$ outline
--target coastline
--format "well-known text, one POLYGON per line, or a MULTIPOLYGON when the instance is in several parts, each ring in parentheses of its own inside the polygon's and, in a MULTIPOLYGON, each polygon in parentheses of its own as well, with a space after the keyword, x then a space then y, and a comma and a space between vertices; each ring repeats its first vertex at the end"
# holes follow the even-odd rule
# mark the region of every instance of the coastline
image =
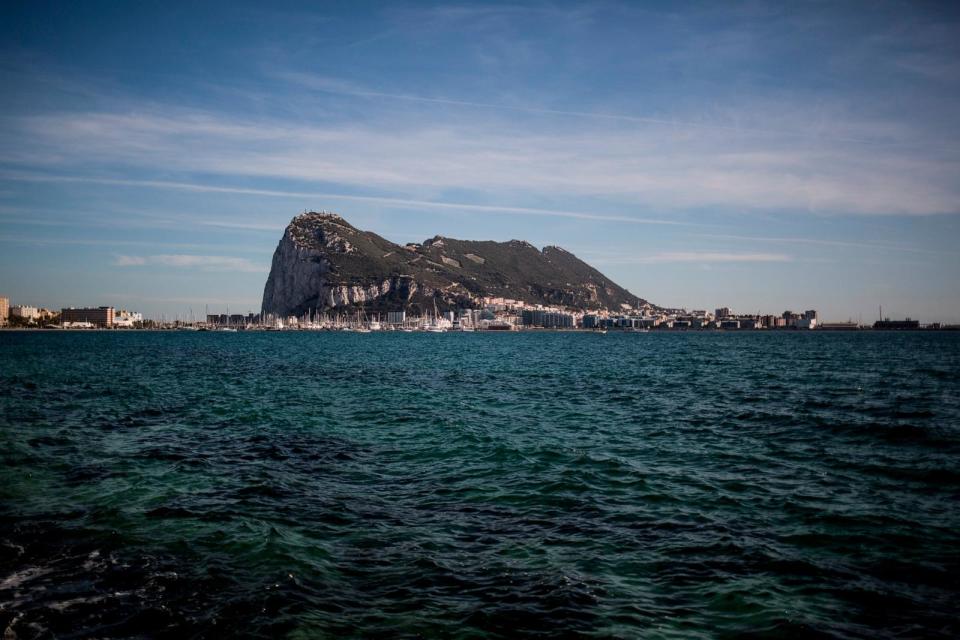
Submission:
POLYGON ((960 332, 960 325, 947 325, 936 327, 921 327, 905 329, 878 329, 868 326, 853 328, 829 328, 801 329, 793 327, 777 328, 745 328, 741 329, 721 328, 655 328, 642 331, 616 328, 604 329, 526 327, 507 330, 499 329, 478 329, 465 331, 454 329, 438 332, 420 329, 408 331, 390 329, 365 331, 347 330, 332 328, 290 328, 278 329, 237 327, 229 330, 212 328, 204 329, 174 327, 152 328, 73 328, 51 327, 0 327, 0 332, 81 333, 154 333, 158 332, 199 333, 373 333, 377 334, 408 333, 440 333, 463 334, 477 333, 508 334, 533 333, 563 333, 596 335, 615 334, 675 334, 694 333, 768 334, 875 333, 894 334, 903 333, 960 332))

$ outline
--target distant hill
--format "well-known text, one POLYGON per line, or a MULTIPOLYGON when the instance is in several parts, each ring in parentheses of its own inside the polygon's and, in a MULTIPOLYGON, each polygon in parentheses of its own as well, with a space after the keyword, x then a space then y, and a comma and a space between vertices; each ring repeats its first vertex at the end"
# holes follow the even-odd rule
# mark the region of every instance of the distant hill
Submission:
POLYGON ((505 297, 536 304, 565 306, 580 309, 618 309, 648 304, 566 250, 552 245, 541 250, 519 239, 506 242, 459 240, 437 236, 420 244, 397 245, 373 233, 356 229, 337 214, 310 212, 295 217, 288 226, 274 253, 270 274, 265 285, 262 311, 279 315, 298 315, 311 310, 362 306, 371 311, 402 310, 417 312, 425 310, 475 306, 480 297, 505 297))

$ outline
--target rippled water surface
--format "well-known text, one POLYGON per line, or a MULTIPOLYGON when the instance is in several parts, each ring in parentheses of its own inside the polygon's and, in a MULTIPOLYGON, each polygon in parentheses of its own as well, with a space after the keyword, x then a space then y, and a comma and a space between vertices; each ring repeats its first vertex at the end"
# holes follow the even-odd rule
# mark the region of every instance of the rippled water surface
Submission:
POLYGON ((958 637, 960 626, 960 334, 699 333, 641 334, 22 333, 0 332, 0 629, 19 637, 463 637, 958 637))

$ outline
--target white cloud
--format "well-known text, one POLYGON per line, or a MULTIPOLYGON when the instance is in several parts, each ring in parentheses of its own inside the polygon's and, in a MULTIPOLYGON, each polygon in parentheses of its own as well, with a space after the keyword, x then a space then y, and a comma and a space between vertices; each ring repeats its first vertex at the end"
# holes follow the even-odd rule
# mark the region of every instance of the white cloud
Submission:
MULTIPOLYGON (((431 96, 383 92, 368 88, 340 79, 300 72, 283 71, 275 74, 277 78, 319 92, 363 98, 381 99, 387 101, 405 101, 486 110, 491 110, 582 119, 655 125, 667 127, 737 134, 735 135, 755 134, 804 139, 824 139, 823 133, 809 129, 769 128, 747 125, 740 122, 684 119, 646 116, 595 111, 583 111, 547 108, 529 105, 483 102, 431 96)), ((833 140, 871 144, 877 140, 849 135, 833 136, 833 140)))
POLYGON ((696 234, 703 237, 732 240, 743 240, 762 243, 778 243, 812 245, 831 247, 842 247, 859 248, 886 252, 893 251, 916 253, 956 255, 958 251, 944 251, 909 245, 869 242, 858 242, 842 240, 798 237, 782 237, 754 236, 735 234, 696 234))
MULTIPOLYGON (((338 200, 376 203, 400 208, 456 210, 492 214, 515 214, 643 224, 682 226, 696 226, 691 223, 629 216, 597 214, 566 210, 494 205, 482 205, 460 202, 422 200, 325 192, 310 192, 236 187, 157 180, 143 180, 116 178, 101 178, 12 172, 0 173, 0 178, 28 182, 47 182, 82 183, 167 189, 201 192, 222 193, 296 199, 309 199, 321 201, 338 200)), ((283 225, 221 221, 200 220, 191 222, 202 225, 253 230, 283 230, 283 225)))
POLYGON ((738 253, 716 252, 694 252, 663 252, 646 255, 599 258, 593 261, 599 264, 642 264, 683 263, 712 264, 719 263, 752 263, 789 262, 794 259, 790 256, 785 254, 769 253, 738 253))
MULTIPOLYGON (((750 127, 685 122, 587 123, 573 127, 565 118, 482 119, 474 111, 441 118, 424 106, 412 116, 385 114, 350 122, 363 124, 316 124, 244 119, 215 113, 169 109, 123 113, 59 113, 21 118, 6 136, 20 141, 5 144, 8 164, 34 165, 65 171, 97 169, 101 172, 131 169, 226 176, 291 179, 399 194, 382 202, 420 206, 428 200, 416 194, 452 191, 483 193, 500 201, 595 197, 619 203, 620 208, 639 206, 667 211, 711 207, 865 214, 932 214, 960 212, 960 161, 901 126, 835 117, 817 119, 816 128, 794 107, 769 118, 740 116, 755 123, 750 127), (797 139, 793 131, 817 130, 809 139, 797 139)), ((489 211, 609 219, 591 212, 492 206, 489 211)), ((362 194, 338 194, 338 198, 372 198, 362 194)), ((267 196, 277 193, 258 189, 249 192, 267 196)))
POLYGON ((116 256, 113 265, 122 267, 155 265, 160 266, 218 271, 265 272, 266 268, 256 264, 245 258, 225 256, 214 256, 179 254, 159 254, 161 255, 138 256, 120 255, 116 256))

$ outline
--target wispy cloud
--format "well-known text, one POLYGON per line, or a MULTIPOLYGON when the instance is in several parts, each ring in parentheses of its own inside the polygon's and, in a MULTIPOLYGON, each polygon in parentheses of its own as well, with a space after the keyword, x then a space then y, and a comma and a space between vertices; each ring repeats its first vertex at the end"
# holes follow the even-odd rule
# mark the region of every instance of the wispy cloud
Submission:
POLYGON ((256 264, 245 258, 225 256, 214 256, 179 254, 162 254, 148 256, 116 255, 113 266, 127 267, 158 266, 215 271, 266 272, 268 268, 256 264))
MULTIPOLYGON (((139 240, 96 238, 68 237, 57 237, 46 235, 0 234, 0 242, 16 244, 23 244, 43 246, 53 245, 107 247, 115 246, 120 247, 126 246, 152 248, 207 250, 217 248, 222 245, 210 243, 196 243, 166 242, 150 240, 139 240)), ((261 247, 242 247, 243 251, 256 252, 262 252, 266 250, 261 247)), ((233 250, 241 248, 234 245, 233 250)), ((51 226, 57 226, 55 222, 51 226)))
MULTIPOLYGON (((411 3, 364 10, 240 8, 228 15, 194 12, 189 27, 211 38, 199 48, 160 29, 148 34, 153 57, 146 66, 138 43, 104 21, 92 27, 88 8, 50 13, 36 3, 22 3, 6 31, 40 20, 78 50, 96 49, 103 56, 76 55, 28 30, 0 66, 0 82, 9 89, 0 100, 0 245, 11 257, 2 275, 9 296, 89 303, 112 278, 157 309, 212 297, 257 299, 275 242, 290 215, 305 208, 331 208, 393 240, 433 235, 530 239, 536 243, 597 248, 589 257, 619 282, 662 304, 676 298, 751 308, 809 303, 843 316, 881 300, 920 315, 938 309, 957 319, 958 254, 949 243, 960 231, 960 73, 957 12, 934 3, 887 3, 868 12, 850 3, 779 6, 768 4, 658 6, 617 0, 599 3, 411 3), (24 257, 39 250, 52 256, 39 271, 24 257), (716 279, 688 277, 699 268, 724 273, 716 279), (777 276, 790 271, 790 287, 777 287, 777 276), (236 67, 237 52, 252 64, 236 67)), ((152 8, 133 4, 117 18, 134 25, 158 24, 152 8)))
MULTIPOLYGON (((617 221, 664 223, 626 215, 609 215, 588 211, 430 201, 414 194, 445 191, 523 200, 600 197, 624 206, 669 211, 710 206, 858 214, 929 214, 957 212, 960 206, 956 163, 922 152, 878 153, 864 146, 838 144, 836 130, 823 142, 799 145, 786 139, 748 139, 731 130, 701 130, 687 126, 624 129, 616 126, 575 127, 545 123, 534 125, 461 117, 445 123, 421 112, 413 122, 399 122, 390 115, 361 124, 320 125, 241 119, 221 114, 170 109, 134 113, 62 113, 20 118, 9 135, 20 142, 8 145, 8 164, 101 173, 139 169, 203 175, 291 179, 327 185, 334 184, 362 192, 291 192, 152 181, 126 184, 290 197, 318 197, 377 202, 394 206, 423 207, 617 221), (391 198, 361 193, 371 190, 391 193, 391 198)), ((886 125, 877 125, 879 135, 889 135, 886 125)))
MULTIPOLYGON (((49 235, 7 234, 0 235, 0 243, 46 246, 133 247, 156 249, 197 250, 217 250, 222 248, 224 244, 210 243, 169 242, 154 240, 136 240, 116 238, 60 237, 49 235)), ((84 222, 65 222, 57 220, 47 221, 39 220, 35 222, 19 222, 15 224, 34 225, 49 227, 106 227, 109 225, 91 224, 84 222)), ((231 251, 241 251, 247 253, 272 253, 273 248, 264 246, 245 246, 230 244, 231 251)), ((180 222, 181 227, 190 227, 189 222, 183 222, 177 218, 170 218, 174 222, 180 222)), ((280 224, 274 229, 282 231, 284 225, 280 224)), ((28 210, 27 215, 37 212, 28 210)), ((10 224, 6 220, 3 224, 10 224)))
POLYGON ((823 238, 760 236, 733 234, 694 234, 700 237, 705 237, 719 239, 742 240, 763 243, 777 243, 811 245, 828 247, 857 248, 884 251, 896 251, 914 253, 923 253, 956 255, 958 251, 944 251, 901 244, 851 241, 823 238))
POLYGON ((293 71, 282 71, 274 74, 278 78, 314 91, 355 97, 414 102, 478 109, 495 110, 530 114, 654 125, 679 129, 699 129, 724 133, 767 135, 808 139, 826 139, 870 145, 881 144, 888 141, 875 138, 830 135, 826 132, 807 127, 800 129, 768 128, 745 125, 741 123, 670 118, 590 111, 556 109, 536 106, 483 102, 445 97, 436 97, 413 94, 393 93, 367 88, 352 82, 338 78, 293 71))
POLYGON ((280 223, 275 224, 248 222, 227 219, 225 220, 203 220, 189 221, 201 226, 205 226, 221 228, 251 231, 262 231, 274 233, 284 230, 284 225, 280 223))
POLYGON ((728 263, 748 263, 789 262, 794 260, 791 255, 772 253, 743 253, 711 252, 693 252, 663 252, 646 255, 642 255, 611 257, 599 257, 593 261, 599 264, 635 264, 692 263, 705 264, 728 263))
MULTIPOLYGON (((145 180, 40 174, 17 172, 0 173, 0 178, 14 181, 80 183, 181 190, 200 192, 240 194, 301 200, 306 199, 314 201, 339 200, 376 203, 404 208, 456 210, 470 212, 497 214, 514 214, 642 224, 681 226, 696 226, 686 222, 617 215, 610 215, 566 210, 496 205, 482 205, 459 202, 435 201, 325 192, 311 192, 235 187, 157 180, 145 180)), ((273 231, 283 226, 226 221, 211 221, 196 221, 196 223, 213 226, 273 231)))

